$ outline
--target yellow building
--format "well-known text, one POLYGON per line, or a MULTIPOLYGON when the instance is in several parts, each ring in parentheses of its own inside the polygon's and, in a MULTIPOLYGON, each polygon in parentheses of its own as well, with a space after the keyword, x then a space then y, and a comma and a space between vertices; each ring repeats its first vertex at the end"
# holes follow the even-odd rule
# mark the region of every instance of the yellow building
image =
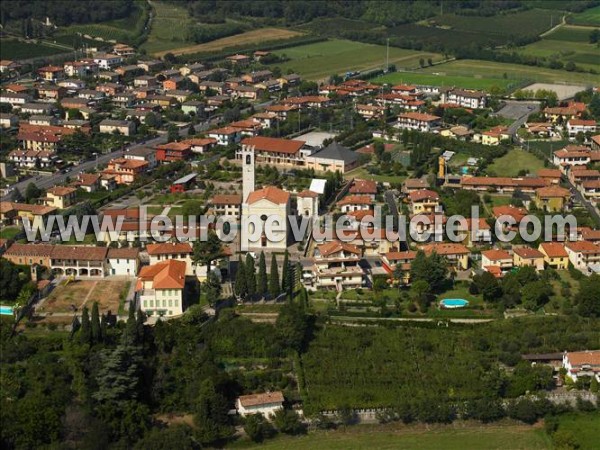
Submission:
POLYGON ((542 252, 530 247, 519 247, 513 249, 513 254, 514 266, 517 267, 533 266, 537 271, 544 270, 544 255, 542 252))
POLYGON ((421 190, 414 191, 409 194, 409 200, 411 204, 411 212, 413 215, 420 214, 428 214, 436 212, 439 205, 440 198, 438 193, 434 191, 427 189, 423 189, 421 190))
POLYGON ((32 225, 36 217, 43 218, 56 211, 55 207, 14 202, 0 202, 0 223, 7 225, 19 225, 23 223, 23 219, 27 218, 32 225))
POLYGON ((544 242, 539 245, 538 249, 544 256, 544 261, 547 266, 557 270, 564 270, 568 268, 569 259, 567 251, 565 249, 563 244, 558 242, 544 242))
POLYGON ((558 186, 547 186, 536 190, 535 201, 537 207, 545 211, 554 212, 562 211, 571 194, 569 190, 558 186))
POLYGON ((66 208, 72 205, 74 201, 76 193, 76 189, 72 187, 57 186, 48 190, 46 198, 44 200, 45 205, 57 208, 62 209, 66 208))

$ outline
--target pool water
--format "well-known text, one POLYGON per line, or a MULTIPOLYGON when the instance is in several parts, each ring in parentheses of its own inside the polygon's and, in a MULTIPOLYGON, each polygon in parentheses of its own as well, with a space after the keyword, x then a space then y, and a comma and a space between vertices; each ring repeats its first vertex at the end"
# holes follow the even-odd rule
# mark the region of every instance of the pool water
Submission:
POLYGON ((466 307, 469 303, 467 300, 463 299, 443 299, 440 303, 441 306, 445 308, 459 308, 466 307))
POLYGON ((10 306, 8 306, 0 305, 0 315, 13 315, 13 308, 10 306))

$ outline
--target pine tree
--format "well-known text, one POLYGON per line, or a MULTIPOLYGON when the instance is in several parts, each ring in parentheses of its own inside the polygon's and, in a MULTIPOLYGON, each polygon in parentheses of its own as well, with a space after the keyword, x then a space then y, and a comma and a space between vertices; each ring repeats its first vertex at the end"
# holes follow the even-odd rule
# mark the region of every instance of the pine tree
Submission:
POLYGON ((88 309, 86 305, 83 309, 82 314, 80 334, 80 342, 88 345, 91 341, 91 327, 88 309))
POLYGON ((102 341, 101 327, 100 323, 98 302, 94 302, 92 309, 91 318, 91 336, 93 343, 97 343, 102 341))
POLYGON ((256 277, 255 264, 254 259, 249 252, 246 257, 245 271, 247 291, 249 296, 252 296, 256 294, 257 283, 256 282, 256 277))
POLYGON ((257 281, 257 291, 262 297, 267 293, 268 287, 266 268, 266 264, 264 252, 261 252, 259 260, 258 274, 257 281))
POLYGON ((242 258, 240 257, 236 274, 235 287, 235 293, 242 298, 245 298, 247 294, 247 288, 245 270, 244 264, 242 258))
POLYGON ((276 298, 280 292, 280 288, 279 275, 277 263, 274 253, 272 256, 270 269, 269 276, 269 293, 272 298, 276 298))
POLYGON ((287 250, 286 250, 284 258, 284 260, 282 268, 281 291, 283 293, 287 292, 289 288, 288 284, 289 282, 289 278, 287 274, 289 267, 289 255, 287 250))

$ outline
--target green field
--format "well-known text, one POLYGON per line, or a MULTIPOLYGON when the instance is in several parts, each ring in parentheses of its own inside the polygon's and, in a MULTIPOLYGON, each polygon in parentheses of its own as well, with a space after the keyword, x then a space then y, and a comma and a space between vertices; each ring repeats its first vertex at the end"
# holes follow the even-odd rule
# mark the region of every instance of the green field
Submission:
POLYGON ((600 412, 586 413, 588 414, 578 413, 573 413, 564 415, 559 417, 559 430, 563 430, 570 431, 575 438, 581 449, 593 449, 599 447, 600 437, 600 412))
POLYGON ((540 169, 544 167, 543 161, 538 158, 533 154, 519 149, 513 149, 503 156, 494 161, 488 168, 488 172, 500 176, 513 177, 517 176, 520 170, 529 170, 529 173, 535 174, 540 169))
POLYGON ((479 60, 457 60, 437 66, 421 69, 426 73, 439 73, 440 76, 460 76, 503 79, 505 73, 508 80, 527 80, 552 83, 595 84, 600 83, 600 75, 585 73, 569 72, 562 70, 555 70, 538 67, 479 60))
POLYGON ((169 50, 191 44, 184 38, 185 28, 192 23, 188 13, 185 8, 166 3, 156 2, 152 2, 155 15, 152 22, 150 33, 147 40, 142 47, 150 54, 157 52, 169 50))
MULTIPOLYGON (((300 74, 305 78, 311 80, 319 80, 327 78, 333 74, 343 74, 348 71, 362 71, 383 68, 386 58, 386 47, 377 45, 345 40, 333 39, 327 41, 279 50, 274 53, 285 55, 291 60, 278 65, 284 72, 290 69, 300 74)), ((419 61, 422 57, 426 62, 429 57, 435 62, 442 59, 441 55, 427 52, 422 52, 389 47, 389 63, 394 64, 399 68, 414 68, 419 66, 419 61)))
POLYGON ((569 23, 583 25, 600 26, 600 5, 595 7, 587 10, 580 13, 575 14, 568 19, 569 23))
MULTIPOLYGON (((541 429, 528 426, 510 424, 486 426, 468 423, 463 423, 450 426, 409 426, 394 424, 374 426, 364 425, 343 428, 333 431, 320 431, 301 437, 280 437, 260 444, 260 448, 274 450, 282 449, 307 450, 317 448, 324 450, 358 450, 369 449, 454 450, 484 449, 488 450, 499 449, 524 449, 531 450, 552 448, 549 439, 541 429)), ((233 447, 246 447, 242 441, 233 447)))
POLYGON ((588 37, 592 29, 591 27, 581 27, 565 26, 558 29, 554 32, 544 37, 543 39, 519 49, 518 53, 561 61, 564 65, 568 62, 572 62, 583 68, 600 70, 600 48, 595 44, 589 44, 588 37))
POLYGON ((135 9, 131 15, 125 18, 98 23, 73 25, 59 29, 60 36, 71 35, 78 33, 107 41, 126 42, 135 39, 140 32, 143 25, 142 21, 145 21, 145 15, 142 10, 142 7, 134 3, 135 9))
POLYGON ((0 59, 19 60, 33 58, 44 57, 69 52, 70 50, 61 47, 57 47, 39 43, 22 42, 15 39, 0 39, 0 59))
MULTIPOLYGON (((449 76, 429 74, 418 71, 416 72, 397 72, 388 74, 375 78, 372 82, 379 83, 400 84, 404 83, 409 84, 420 84, 436 86, 454 86, 463 88, 488 90, 493 87, 510 90, 511 86, 517 87, 519 85, 513 80, 498 78, 485 78, 470 76, 449 76)), ((446 64, 438 67, 446 67, 446 64)))

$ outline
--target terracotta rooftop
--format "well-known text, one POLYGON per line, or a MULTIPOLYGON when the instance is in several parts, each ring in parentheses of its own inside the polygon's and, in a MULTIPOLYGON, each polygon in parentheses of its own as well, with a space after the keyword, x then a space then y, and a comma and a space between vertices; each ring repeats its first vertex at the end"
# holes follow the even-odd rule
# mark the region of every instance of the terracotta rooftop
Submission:
POLYGON ((410 201, 412 202, 416 202, 428 199, 435 200, 439 200, 439 195, 437 192, 427 189, 423 189, 421 190, 414 191, 409 194, 410 201))
POLYGON ((252 192, 248 195, 247 202, 248 204, 252 204, 264 199, 276 204, 285 204, 289 201, 290 195, 289 193, 285 191, 274 186, 269 186, 252 192))
POLYGON ((125 259, 134 259, 138 258, 139 254, 139 249, 134 247, 124 247, 120 248, 108 248, 108 259, 116 259, 120 258, 125 259))
POLYGON ((140 271, 138 278, 139 280, 148 281, 152 281, 152 289, 183 289, 185 285, 185 280, 186 264, 184 261, 174 260, 165 260, 152 265, 143 267, 140 271))
POLYGON ((481 255, 485 257, 491 261, 508 260, 512 260, 512 257, 507 251, 503 250, 496 249, 492 249, 490 250, 483 251, 482 250, 481 255))
POLYGON ((544 242, 540 244, 539 249, 550 258, 565 258, 569 256, 565 249, 563 243, 555 242, 544 242))
POLYGON ((571 352, 567 352, 567 357, 572 366, 578 366, 587 365, 596 366, 600 366, 600 350, 596 350, 594 351, 587 351, 571 352))
POLYGON ((50 257, 55 246, 48 244, 28 244, 14 243, 3 253, 8 256, 16 256, 39 257, 50 257))
POLYGON ((296 154, 305 145, 305 141, 266 137, 260 136, 252 137, 242 140, 242 145, 253 146, 259 151, 269 152, 291 154, 296 154))
POLYGON ((558 186, 550 186, 546 187, 540 188, 536 190, 536 195, 540 198, 558 198, 556 197, 565 198, 569 198, 571 194, 569 190, 558 186))
POLYGON ((538 250, 533 248, 527 247, 515 247, 517 248, 513 248, 513 253, 524 259, 530 259, 543 258, 544 256, 545 255, 538 250))
POLYGON ((455 243, 446 243, 443 242, 439 243, 435 243, 429 244, 423 247, 423 251, 427 254, 431 254, 435 251, 437 254, 442 255, 470 254, 470 250, 465 246, 461 244, 455 243))
POLYGON ((147 253, 150 255, 181 254, 191 254, 193 251, 191 245, 187 243, 169 242, 164 243, 150 244, 146 246, 147 253))
POLYGON ((360 250, 357 246, 340 241, 336 240, 319 245, 317 247, 319 254, 323 257, 327 257, 338 252, 342 251, 355 254, 360 256, 360 250))
POLYGON ((255 394, 240 396, 238 399, 241 405, 246 408, 247 407, 257 406, 276 403, 284 403, 284 397, 281 391, 276 391, 267 393, 255 394))
POLYGON ((212 199, 212 205, 240 205, 242 202, 242 198, 241 194, 217 194, 212 199))
POLYGON ((337 202, 337 206, 352 205, 358 204, 361 205, 370 205, 374 203, 370 196, 366 195, 347 195, 337 202))
POLYGON ((103 261, 106 257, 108 249, 106 247, 86 246, 64 245, 56 245, 51 255, 52 259, 70 260, 93 261, 103 261))
POLYGON ((367 180, 355 179, 352 184, 349 190, 350 194, 377 194, 377 183, 371 180, 367 180))

